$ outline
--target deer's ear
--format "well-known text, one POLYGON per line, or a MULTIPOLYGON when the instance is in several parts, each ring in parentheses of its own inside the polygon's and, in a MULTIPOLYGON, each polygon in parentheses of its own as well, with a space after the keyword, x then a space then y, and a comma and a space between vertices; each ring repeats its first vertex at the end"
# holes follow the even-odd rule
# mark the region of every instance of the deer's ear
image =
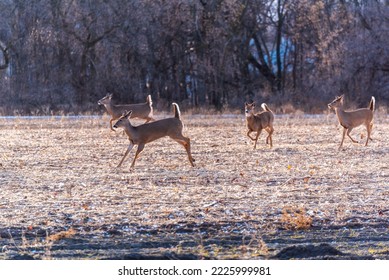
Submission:
POLYGON ((132 112, 132 110, 128 111, 127 113, 127 111, 124 113, 124 117, 129 118, 127 117, 131 116, 132 112))
POLYGON ((107 93, 107 97, 110 98, 114 97, 113 96, 113 94, 111 93, 107 93))

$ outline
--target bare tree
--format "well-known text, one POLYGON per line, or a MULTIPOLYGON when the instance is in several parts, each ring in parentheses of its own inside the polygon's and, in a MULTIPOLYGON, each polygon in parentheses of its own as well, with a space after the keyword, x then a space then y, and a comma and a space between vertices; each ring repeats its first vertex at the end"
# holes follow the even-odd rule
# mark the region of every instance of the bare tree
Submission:
POLYGON ((373 94, 381 102, 389 99, 389 60, 387 32, 389 28, 388 5, 383 1, 305 0, 138 0, 132 1, 110 0, 85 1, 69 0, 36 0, 30 1, 8 0, 0 2, 0 71, 0 94, 6 102, 6 110, 23 110, 27 113, 49 113, 53 111, 72 111, 99 110, 95 102, 109 91, 114 93, 116 100, 131 103, 141 103, 150 93, 157 109, 167 109, 171 102, 179 101, 184 105, 200 107, 213 107, 221 110, 227 107, 241 107, 242 102, 257 98, 272 103, 290 102, 303 108, 309 108, 321 101, 317 108, 323 108, 335 92, 350 94, 355 102, 363 103, 373 94))
POLYGON ((2 42, 0 42, 0 49, 1 53, 0 56, 0 70, 2 70, 8 68, 9 64, 9 56, 7 48, 4 46, 2 42))

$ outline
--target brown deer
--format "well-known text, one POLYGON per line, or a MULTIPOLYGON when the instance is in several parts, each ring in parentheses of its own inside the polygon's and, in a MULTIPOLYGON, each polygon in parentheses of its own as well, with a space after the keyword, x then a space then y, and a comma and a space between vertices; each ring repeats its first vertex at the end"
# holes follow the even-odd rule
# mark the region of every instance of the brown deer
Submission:
POLYGON ((135 104, 115 105, 112 103, 112 99, 113 95, 109 93, 106 96, 98 101, 98 105, 104 105, 107 111, 111 115, 110 124, 110 128, 113 132, 112 123, 113 121, 119 119, 125 111, 132 111, 131 119, 132 118, 146 119, 146 123, 156 120, 153 117, 153 111, 152 100, 150 95, 148 95, 145 103, 135 104))
POLYGON ((194 159, 192 158, 190 146, 190 139, 182 135, 183 125, 179 108, 177 104, 173 102, 174 113, 174 117, 160 120, 153 122, 140 125, 136 127, 132 126, 128 118, 132 115, 131 111, 123 113, 121 117, 116 122, 113 127, 116 128, 122 127, 128 136, 130 143, 123 157, 118 166, 119 168, 128 154, 133 149, 134 145, 138 145, 136 153, 131 166, 133 168, 136 160, 141 152, 142 152, 146 144, 163 137, 168 136, 180 144, 183 145, 186 150, 190 164, 194 167, 194 159))
POLYGON ((246 102, 245 105, 245 111, 246 119, 248 130, 247 135, 251 140, 255 141, 254 150, 256 149, 256 143, 263 128, 269 133, 266 139, 266 144, 270 144, 270 147, 272 147, 272 135, 274 131, 273 125, 274 117, 273 113, 264 102, 261 106, 264 111, 259 113, 255 114, 254 110, 255 108, 255 104, 254 102, 250 104, 246 102), (250 134, 254 131, 257 132, 256 137, 252 138, 250 134))
POLYGON ((366 147, 369 140, 372 140, 371 135, 373 124, 373 113, 375 109, 375 99, 373 95, 369 104, 368 108, 362 108, 350 111, 345 111, 343 107, 344 103, 344 95, 336 97, 331 103, 327 104, 330 109, 334 109, 338 118, 340 124, 343 128, 343 132, 342 139, 340 144, 339 149, 342 147, 344 140, 346 134, 354 143, 359 143, 351 137, 350 133, 352 129, 357 127, 361 125, 365 125, 367 132, 367 138, 365 144, 366 147))

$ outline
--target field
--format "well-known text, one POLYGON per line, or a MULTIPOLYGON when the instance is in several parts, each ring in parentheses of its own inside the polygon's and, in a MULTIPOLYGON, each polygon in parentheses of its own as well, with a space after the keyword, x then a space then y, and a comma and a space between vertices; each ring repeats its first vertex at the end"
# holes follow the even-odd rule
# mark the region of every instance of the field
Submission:
POLYGON ((342 136, 335 114, 310 116, 300 114, 276 116, 272 150, 265 143, 265 132, 260 136, 256 151, 247 136, 244 115, 182 115, 185 126, 184 134, 191 138, 193 156, 197 166, 191 167, 182 146, 166 138, 147 144, 133 171, 129 168, 134 154, 133 150, 121 168, 116 168, 127 146, 128 139, 121 131, 113 132, 109 131, 108 116, 75 118, 63 117, 33 118, 0 118, 0 259, 389 259, 389 120, 386 114, 376 114, 372 136, 374 140, 366 148, 363 144, 367 136, 363 127, 356 129, 351 133, 361 144, 354 144, 346 137, 343 150, 337 151, 342 136))

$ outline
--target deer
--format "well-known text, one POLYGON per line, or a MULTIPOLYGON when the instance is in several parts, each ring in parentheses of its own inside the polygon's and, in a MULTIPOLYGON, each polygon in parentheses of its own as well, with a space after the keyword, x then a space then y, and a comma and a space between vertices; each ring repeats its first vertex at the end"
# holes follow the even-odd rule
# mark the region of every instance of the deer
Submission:
POLYGON ((343 128, 343 133, 341 142, 338 149, 340 150, 342 147, 346 133, 353 143, 359 143, 351 137, 350 132, 355 128, 361 125, 365 125, 367 132, 367 138, 365 144, 367 146, 369 140, 373 140, 371 137, 371 133, 373 125, 373 115, 375 108, 375 99, 372 95, 368 108, 360 108, 355 110, 345 111, 344 108, 344 95, 336 97, 332 102, 328 104, 329 109, 334 109, 336 114, 338 118, 339 123, 343 128))
POLYGON ((98 101, 98 105, 104 105, 107 111, 111 115, 110 124, 110 130, 114 131, 112 124, 113 122, 121 117, 123 113, 131 110, 132 112, 131 118, 145 119, 147 123, 151 121, 156 121, 153 117, 153 111, 152 100, 150 95, 148 95, 145 103, 136 104, 114 105, 112 101, 113 94, 109 93, 107 95, 98 101))
POLYGON ((137 150, 130 168, 134 168, 136 159, 137 159, 147 143, 149 143, 163 137, 167 136, 179 143, 186 149, 187 154, 190 164, 194 167, 194 160, 191 154, 190 138, 183 136, 182 131, 184 126, 181 120, 181 113, 178 104, 172 103, 174 110, 174 117, 154 121, 154 122, 147 123, 137 126, 132 126, 129 120, 132 114, 131 110, 123 113, 113 126, 115 129, 119 128, 123 128, 128 137, 130 143, 122 159, 117 167, 121 166, 126 157, 135 145, 137 145, 137 150))
POLYGON ((245 113, 247 126, 248 130, 247 135, 251 140, 255 141, 254 146, 254 150, 256 149, 257 141, 262 130, 265 129, 268 133, 266 140, 266 144, 270 144, 270 149, 272 146, 272 135, 274 131, 273 125, 274 117, 273 113, 265 103, 262 103, 261 106, 264 111, 257 113, 254 112, 255 106, 255 102, 249 103, 245 102, 245 113), (253 131, 257 132, 255 139, 250 135, 253 131))

